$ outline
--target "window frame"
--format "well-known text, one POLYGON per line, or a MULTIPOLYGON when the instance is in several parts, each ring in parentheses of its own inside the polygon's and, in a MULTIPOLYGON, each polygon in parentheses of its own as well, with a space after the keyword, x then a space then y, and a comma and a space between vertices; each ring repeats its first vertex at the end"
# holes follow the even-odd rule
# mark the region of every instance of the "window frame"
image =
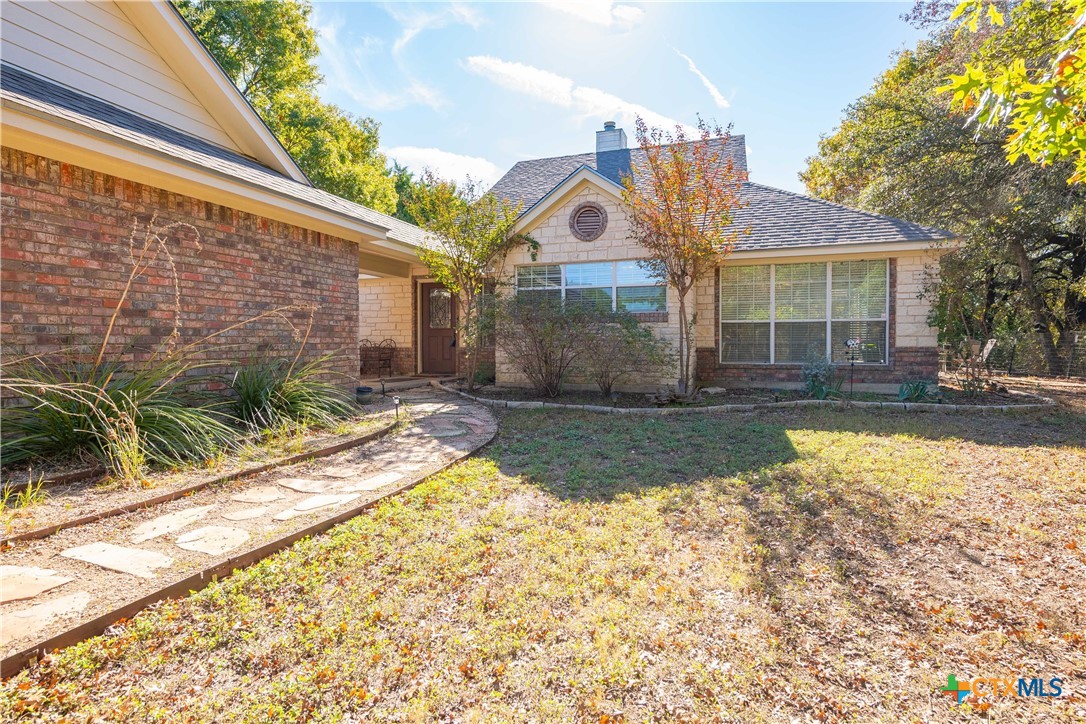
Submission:
POLYGON ((769 268, 769 320, 749 320, 727 319, 723 318, 723 280, 721 274, 724 267, 718 268, 717 278, 716 303, 717 317, 716 324, 717 352, 717 364, 723 366, 797 366, 803 363, 794 361, 776 362, 776 347, 777 323, 805 322, 810 323, 825 322, 826 358, 833 359, 833 346, 832 326, 834 322, 881 322, 885 324, 883 340, 885 352, 884 360, 880 362, 865 362, 857 360, 855 364, 867 367, 884 367, 890 365, 891 298, 894 292, 891 286, 891 258, 874 258, 870 259, 851 259, 846 261, 884 262, 885 286, 886 292, 883 307, 883 316, 878 318, 851 318, 835 319, 833 315, 833 265, 841 260, 829 260, 825 262, 791 262, 786 264, 770 263, 745 264, 736 266, 763 266, 769 268), (776 282, 777 266, 824 263, 826 267, 825 286, 825 319, 801 320, 780 320, 776 319, 777 289, 776 282), (724 324, 769 324, 769 362, 736 362, 723 360, 724 349, 720 327, 724 324))
MULTIPOLYGON (((658 287, 664 290, 662 309, 628 313, 633 315, 650 314, 666 314, 668 310, 667 285, 660 282, 640 283, 618 283, 618 265, 625 262, 643 261, 639 259, 619 259, 620 260, 585 261, 550 263, 517 265, 514 269, 514 292, 518 294, 523 290, 519 285, 520 269, 558 266, 560 270, 560 299, 565 303, 567 290, 609 289, 611 301, 611 313, 618 313, 618 290, 626 288, 658 287), (606 286, 569 284, 567 278, 567 267, 583 264, 610 264, 610 284, 606 286)), ((555 291, 557 288, 535 287, 523 287, 524 292, 555 291)))

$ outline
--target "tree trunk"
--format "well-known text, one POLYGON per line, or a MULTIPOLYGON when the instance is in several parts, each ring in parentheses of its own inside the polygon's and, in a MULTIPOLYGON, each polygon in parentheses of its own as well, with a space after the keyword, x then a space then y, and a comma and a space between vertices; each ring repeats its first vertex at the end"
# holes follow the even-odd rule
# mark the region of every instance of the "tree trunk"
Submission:
POLYGON ((464 292, 460 299, 462 319, 458 322, 457 359, 462 362, 466 388, 469 392, 474 390, 476 373, 478 366, 478 356, 477 321, 475 317, 475 301, 472 294, 464 292))
POLYGON ((1050 323, 1050 315, 1035 285, 1032 263, 1024 246, 1018 239, 1009 239, 1009 245, 1019 269, 1023 292, 1042 346, 1047 370, 1049 374, 1060 374, 1062 366, 1057 348, 1051 332, 1050 323))
POLYGON ((679 320, 680 324, 678 350, 679 363, 680 367, 679 372, 678 389, 679 395, 685 395, 689 393, 690 373, 690 351, 689 326, 687 322, 686 299, 687 293, 679 290, 679 320))

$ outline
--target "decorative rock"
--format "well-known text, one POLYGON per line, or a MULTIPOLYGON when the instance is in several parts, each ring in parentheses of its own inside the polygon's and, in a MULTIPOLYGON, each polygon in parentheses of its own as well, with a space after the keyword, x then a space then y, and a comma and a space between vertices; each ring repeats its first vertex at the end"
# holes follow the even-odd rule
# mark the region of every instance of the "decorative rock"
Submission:
POLYGON ((91 600, 91 595, 86 592, 77 592, 38 604, 26 609, 7 613, 0 619, 0 646, 5 646, 13 640, 29 637, 40 631, 57 619, 77 614, 82 611, 91 600))
POLYGON ((191 524, 204 517, 215 505, 205 506, 185 509, 161 516, 145 522, 137 526, 132 532, 131 542, 138 544, 179 530, 191 524))
POLYGON ((250 539, 250 534, 243 529, 218 526, 207 526, 182 535, 177 540, 176 545, 185 550, 204 553, 211 555, 220 555, 240 546, 250 539))
POLYGON ((294 491, 304 493, 320 493, 326 490, 331 484, 331 482, 297 478, 286 478, 278 481, 278 484, 294 491))
POLYGON ((55 571, 33 567, 27 567, 11 565, 2 565, 0 569, 0 603, 6 603, 14 601, 32 598, 42 593, 71 581, 73 579, 55 575, 55 571))
POLYGON ((98 542, 65 550, 59 554, 64 557, 89 563, 100 567, 125 573, 142 578, 153 578, 157 576, 153 569, 168 567, 173 563, 172 558, 154 552, 124 547, 102 542, 98 542))
POLYGON ((227 520, 234 521, 240 521, 247 520, 263 516, 268 512, 269 508, 264 506, 249 508, 223 513, 221 517, 227 520))
POLYGON ((345 493, 361 491, 372 491, 390 484, 402 479, 403 475, 397 472, 389 471, 377 474, 341 489, 345 493))
POLYGON ((238 502, 249 503, 268 503, 280 500, 286 497, 274 486, 261 486, 252 488, 232 497, 231 500, 238 502))

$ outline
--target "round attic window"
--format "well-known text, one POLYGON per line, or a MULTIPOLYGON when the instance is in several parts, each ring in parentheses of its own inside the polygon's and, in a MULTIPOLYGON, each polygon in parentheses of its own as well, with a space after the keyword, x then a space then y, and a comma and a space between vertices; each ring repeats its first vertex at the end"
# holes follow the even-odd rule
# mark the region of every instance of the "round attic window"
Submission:
POLYGON ((583 202, 576 207, 571 214, 569 224, 572 234, 577 238, 584 241, 592 241, 601 236, 607 225, 607 215, 605 210, 598 204, 594 202, 583 202))

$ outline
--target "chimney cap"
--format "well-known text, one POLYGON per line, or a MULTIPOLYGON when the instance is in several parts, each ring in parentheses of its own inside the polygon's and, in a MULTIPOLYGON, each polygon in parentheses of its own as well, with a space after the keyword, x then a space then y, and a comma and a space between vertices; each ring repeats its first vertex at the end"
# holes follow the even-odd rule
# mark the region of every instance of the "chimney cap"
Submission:
POLYGON ((616 127, 616 121, 606 121, 604 124, 604 130, 614 130, 616 127))

